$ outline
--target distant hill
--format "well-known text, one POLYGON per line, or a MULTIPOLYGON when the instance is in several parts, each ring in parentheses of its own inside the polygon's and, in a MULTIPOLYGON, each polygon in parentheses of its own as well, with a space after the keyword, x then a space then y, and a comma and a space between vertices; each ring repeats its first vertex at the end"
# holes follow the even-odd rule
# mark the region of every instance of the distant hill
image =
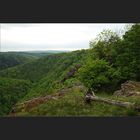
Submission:
POLYGON ((39 50, 40 51, 36 50, 38 51, 15 51, 3 52, 1 53, 12 55, 10 54, 14 55, 18 55, 26 57, 35 58, 39 58, 43 56, 48 56, 46 55, 61 53, 65 52, 69 52, 70 51, 60 50, 49 50, 45 51, 39 50))
POLYGON ((40 58, 44 56, 48 56, 48 55, 61 53, 64 52, 68 52, 66 51, 61 51, 53 50, 50 50, 46 51, 31 51, 15 52, 0 52, 0 70, 1 70, 12 67, 18 65, 26 63, 36 59, 40 58))
POLYGON ((33 61, 33 57, 29 57, 21 55, 19 55, 15 53, 0 53, 0 70, 1 70, 12 67, 18 65, 26 63, 31 61, 32 59, 33 61))

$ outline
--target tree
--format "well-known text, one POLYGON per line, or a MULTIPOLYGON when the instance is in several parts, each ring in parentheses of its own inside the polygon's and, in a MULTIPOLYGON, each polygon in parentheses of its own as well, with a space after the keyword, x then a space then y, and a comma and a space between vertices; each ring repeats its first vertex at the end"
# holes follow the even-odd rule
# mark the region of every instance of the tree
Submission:
POLYGON ((104 60, 100 60, 90 61, 89 59, 85 65, 78 70, 78 74, 79 78, 84 84, 86 87, 91 88, 94 90, 100 90, 105 87, 109 84, 111 80, 111 76, 114 71, 114 69, 110 66, 109 66, 108 62, 107 62, 104 60))
POLYGON ((115 64, 117 68, 121 73, 123 80, 140 80, 140 24, 135 24, 124 34, 122 42, 119 45, 116 50, 117 52, 116 64, 115 64))
POLYGON ((95 40, 90 42, 90 48, 92 48, 93 52, 93 58, 96 59, 96 58, 100 59, 104 59, 110 63, 111 64, 113 64, 115 62, 116 54, 117 56, 115 48, 117 45, 121 40, 119 36, 114 32, 113 32, 110 30, 103 30, 103 32, 101 32, 95 40))

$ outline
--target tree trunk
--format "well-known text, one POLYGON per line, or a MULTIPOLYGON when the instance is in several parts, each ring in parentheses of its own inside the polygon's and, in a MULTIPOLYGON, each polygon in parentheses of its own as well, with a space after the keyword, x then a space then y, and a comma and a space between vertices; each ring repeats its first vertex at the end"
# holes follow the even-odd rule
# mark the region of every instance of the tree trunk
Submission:
POLYGON ((138 111, 140 111, 140 107, 136 106, 135 107, 135 103, 125 102, 113 100, 109 99, 96 96, 94 96, 86 95, 86 100, 94 101, 99 102, 108 103, 106 104, 114 105, 127 108, 132 108, 138 111))

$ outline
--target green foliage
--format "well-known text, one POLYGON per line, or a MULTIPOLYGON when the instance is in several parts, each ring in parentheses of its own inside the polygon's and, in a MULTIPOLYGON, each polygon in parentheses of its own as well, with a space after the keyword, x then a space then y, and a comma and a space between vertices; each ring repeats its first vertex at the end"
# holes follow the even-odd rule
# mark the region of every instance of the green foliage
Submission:
POLYGON ((21 56, 17 54, 5 53, 0 52, 0 70, 1 70, 12 67, 18 65, 23 64, 32 60, 32 58, 21 56))
POLYGON ((89 88, 92 88, 94 90, 99 90, 99 89, 104 87, 105 88, 109 83, 110 85, 111 78, 114 71, 114 69, 110 66, 109 66, 108 62, 107 62, 104 60, 97 60, 93 61, 89 61, 81 68, 80 68, 78 72, 79 78, 84 84, 85 82, 85 86, 89 88))
POLYGON ((118 35, 115 33, 109 30, 105 30, 99 34, 96 40, 90 43, 90 47, 92 48, 93 59, 103 59, 107 61, 111 64, 113 64, 115 62, 115 58, 117 55, 116 49, 115 49, 116 47, 120 42, 121 41, 118 35))
POLYGON ((117 48, 118 55, 117 56, 115 66, 116 64, 117 70, 119 70, 123 78, 123 80, 129 80, 127 79, 134 80, 140 80, 140 25, 138 24, 136 24, 132 26, 130 30, 126 32, 121 43, 117 48))
POLYGON ((53 93, 64 86, 62 82, 61 84, 61 80, 66 76, 70 69, 74 67, 78 64, 83 64, 84 61, 87 55, 87 51, 85 50, 80 50, 82 51, 77 51, 66 53, 57 54, 44 57, 37 60, 36 61, 12 68, 0 72, 0 75, 4 77, 9 77, 21 79, 23 78, 24 79, 32 81, 34 84, 32 88, 29 92, 21 101, 27 100, 41 95, 51 94, 53 93))
POLYGON ((109 30, 106 30, 100 33, 98 37, 95 41, 91 41, 90 44, 91 49, 90 50, 90 54, 88 59, 84 66, 79 70, 79 78, 87 87, 95 89, 100 89, 104 88, 111 90, 115 90, 117 87, 119 85, 127 80, 140 80, 140 26, 139 24, 135 24, 128 30, 127 31, 122 38, 121 40, 118 35, 114 33, 109 30))
POLYGON ((28 91, 31 86, 31 83, 29 81, 21 80, 12 79, 6 78, 0 78, 0 116, 7 115, 5 114, 9 113, 15 103, 20 99, 26 95, 28 91))
POLYGON ((70 66, 74 65, 78 63, 82 63, 84 61, 82 61, 86 54, 86 51, 84 50, 80 51, 77 51, 66 53, 55 54, 51 55, 38 59, 35 61, 28 63, 12 68, 7 69, 0 72, 0 76, 5 77, 21 79, 25 79, 29 80, 33 82, 37 82, 46 76, 48 76, 53 79, 53 77, 57 77, 56 78, 66 71, 69 67, 70 66))

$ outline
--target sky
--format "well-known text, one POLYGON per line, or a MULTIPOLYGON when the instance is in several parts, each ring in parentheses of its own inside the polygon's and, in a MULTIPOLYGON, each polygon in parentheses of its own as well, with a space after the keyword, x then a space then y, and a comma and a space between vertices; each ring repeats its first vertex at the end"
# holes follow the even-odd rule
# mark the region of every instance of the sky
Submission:
POLYGON ((46 23, 34 24, 10 24, 6 23, 8 24, 0 24, 0 43, 1 51, 22 51, 43 50, 76 50, 85 49, 89 48, 89 41, 90 41, 96 38, 99 33, 105 29, 110 29, 113 31, 117 31, 117 32, 121 29, 123 29, 126 24, 125 23, 117 24, 105 24, 101 23, 99 24, 95 23, 91 24, 62 24, 54 23, 50 24, 46 23))

